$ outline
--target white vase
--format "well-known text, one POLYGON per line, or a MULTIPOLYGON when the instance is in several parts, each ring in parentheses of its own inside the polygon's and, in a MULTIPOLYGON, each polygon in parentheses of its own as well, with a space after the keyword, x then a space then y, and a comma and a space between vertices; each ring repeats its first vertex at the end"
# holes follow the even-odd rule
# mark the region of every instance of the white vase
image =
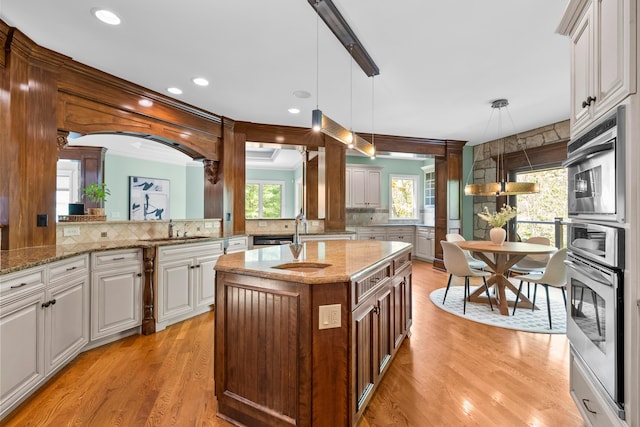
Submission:
POLYGON ((492 228, 491 228, 489 233, 490 235, 490 239, 494 244, 498 245, 502 245, 504 242, 506 238, 506 230, 503 228, 498 227, 494 227, 492 228))

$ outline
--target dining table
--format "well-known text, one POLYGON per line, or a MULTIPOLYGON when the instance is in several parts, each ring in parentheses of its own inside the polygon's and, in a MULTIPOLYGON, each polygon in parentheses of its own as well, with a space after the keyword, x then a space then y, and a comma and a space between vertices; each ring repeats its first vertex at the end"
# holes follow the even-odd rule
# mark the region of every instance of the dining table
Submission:
MULTIPOLYGON (((492 298, 495 298, 500 314, 509 316, 509 306, 514 304, 515 300, 511 301, 506 298, 506 289, 517 295, 518 289, 508 278, 509 269, 527 255, 539 255, 552 253, 557 250, 554 246, 522 242, 512 242, 508 241, 501 244, 496 244, 491 241, 477 240, 455 242, 460 248, 472 252, 474 256, 485 262, 492 274, 487 280, 487 286, 496 288, 492 298)), ((468 297, 470 302, 490 303, 488 297, 484 295, 485 287, 481 286, 468 297)), ((533 304, 528 298, 521 294, 517 306, 532 308, 533 304)))

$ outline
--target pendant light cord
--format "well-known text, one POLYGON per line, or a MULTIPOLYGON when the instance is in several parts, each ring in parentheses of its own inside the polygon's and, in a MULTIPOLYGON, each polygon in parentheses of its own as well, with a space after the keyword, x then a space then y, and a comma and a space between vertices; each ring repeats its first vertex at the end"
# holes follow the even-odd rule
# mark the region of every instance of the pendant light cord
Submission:
POLYGON ((317 13, 317 9, 319 4, 319 0, 316 0, 315 4, 316 10, 316 109, 319 109, 319 14, 317 13))

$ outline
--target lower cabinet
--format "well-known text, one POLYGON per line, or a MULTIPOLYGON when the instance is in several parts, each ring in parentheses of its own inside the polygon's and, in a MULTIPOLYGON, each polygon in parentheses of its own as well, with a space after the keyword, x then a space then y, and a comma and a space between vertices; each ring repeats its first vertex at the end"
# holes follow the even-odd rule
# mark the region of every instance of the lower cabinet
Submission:
POLYGON ((421 260, 432 261, 434 256, 434 231, 433 227, 428 227, 416 226, 415 247, 415 257, 421 259, 421 260))
POLYGON ((354 234, 310 234, 312 235, 306 234, 302 234, 304 235, 300 235, 300 242, 315 241, 338 240, 354 240, 354 234))
POLYGON ((400 264, 395 260, 364 277, 353 282, 353 294, 358 295, 369 295, 364 298, 355 298, 356 306, 352 313, 353 350, 352 355, 352 378, 354 394, 351 408, 353 420, 359 420, 373 393, 402 342, 409 332, 412 323, 411 270, 410 255, 404 254, 400 264), (396 263, 403 266, 394 271, 396 263))
POLYGON ((198 243, 162 246, 158 247, 157 266, 157 320, 156 331, 162 330, 168 325, 178 322, 210 310, 210 306, 214 304, 215 290, 215 274, 214 267, 219 256, 223 254, 223 242, 219 241, 198 243))
POLYGON ((91 330, 91 341, 115 335, 141 325, 142 319, 142 256, 140 248, 132 250, 118 250, 94 253, 92 259, 91 330))
POLYGON ((87 254, 11 274, 0 276, 0 419, 4 416, 30 394, 46 379, 75 357, 89 341, 89 263, 87 254))

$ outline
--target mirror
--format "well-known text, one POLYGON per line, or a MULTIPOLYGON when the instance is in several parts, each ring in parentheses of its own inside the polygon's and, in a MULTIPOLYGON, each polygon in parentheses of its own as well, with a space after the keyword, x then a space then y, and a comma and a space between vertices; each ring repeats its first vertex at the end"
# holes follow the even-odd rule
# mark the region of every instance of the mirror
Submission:
MULTIPOLYGON (((104 204, 107 220, 129 220, 130 211, 129 206, 129 176, 169 180, 169 215, 174 219, 198 219, 204 217, 204 170, 202 162, 194 161, 188 156, 172 148, 158 142, 134 136, 110 134, 88 135, 74 138, 69 134, 68 146, 91 146, 107 148, 104 160, 104 180, 111 193, 104 204)), ((82 185, 79 181, 76 185, 69 185, 64 188, 58 185, 58 200, 66 200, 58 205, 58 214, 64 214, 65 203, 82 202, 80 189, 82 185)), ((58 183, 67 183, 59 177, 65 173, 64 161, 58 160, 58 183)))
POLYGON ((320 148, 316 151, 309 151, 303 146, 286 145, 265 143, 247 142, 245 156, 246 176, 245 207, 246 219, 265 219, 294 218, 302 208, 309 219, 325 218, 324 160, 324 149, 320 148))

